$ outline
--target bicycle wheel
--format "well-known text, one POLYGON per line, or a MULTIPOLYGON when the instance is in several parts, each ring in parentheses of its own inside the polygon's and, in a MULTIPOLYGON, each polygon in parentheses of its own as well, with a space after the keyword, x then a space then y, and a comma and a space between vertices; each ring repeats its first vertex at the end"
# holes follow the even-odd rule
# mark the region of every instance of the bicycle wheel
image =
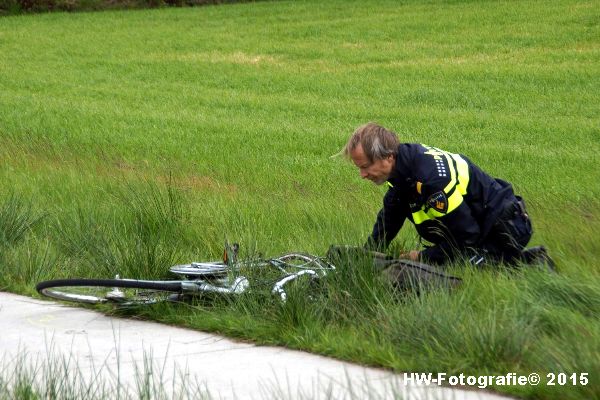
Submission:
POLYGON ((170 269, 172 273, 186 277, 187 279, 212 278, 226 276, 229 269, 230 269, 228 265, 218 261, 216 262, 193 262, 189 264, 184 264, 172 266, 170 269))
POLYGON ((113 303, 121 305, 153 304, 167 299, 170 294, 182 292, 182 286, 180 281, 150 281, 123 279, 63 279, 40 282, 36 286, 36 290, 41 294, 55 299, 79 303, 97 304, 106 303, 113 303))

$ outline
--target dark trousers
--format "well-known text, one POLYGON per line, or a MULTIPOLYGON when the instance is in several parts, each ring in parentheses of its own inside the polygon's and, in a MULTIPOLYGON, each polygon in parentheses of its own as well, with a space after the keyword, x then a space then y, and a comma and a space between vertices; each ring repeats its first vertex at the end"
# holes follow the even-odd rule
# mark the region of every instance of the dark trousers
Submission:
POLYGON ((480 246, 486 253, 485 257, 494 261, 512 264, 520 260, 522 251, 529 241, 533 233, 532 225, 523 200, 518 195, 514 200, 505 204, 503 211, 480 246))

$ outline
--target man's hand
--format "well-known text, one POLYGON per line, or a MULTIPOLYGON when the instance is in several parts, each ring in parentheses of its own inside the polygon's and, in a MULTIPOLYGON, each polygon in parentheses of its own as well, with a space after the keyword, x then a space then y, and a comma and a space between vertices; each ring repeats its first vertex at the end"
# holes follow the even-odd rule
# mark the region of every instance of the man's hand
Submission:
POLYGON ((412 250, 408 252, 401 253, 399 257, 403 259, 408 259, 414 261, 419 261, 420 257, 420 252, 416 250, 412 250))

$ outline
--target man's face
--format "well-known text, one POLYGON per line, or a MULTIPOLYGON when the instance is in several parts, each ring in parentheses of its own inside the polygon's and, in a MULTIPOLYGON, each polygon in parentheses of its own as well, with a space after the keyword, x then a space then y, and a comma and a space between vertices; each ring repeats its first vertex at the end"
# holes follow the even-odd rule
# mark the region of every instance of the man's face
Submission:
POLYGON ((367 179, 378 185, 385 183, 390 175, 395 164, 395 160, 394 156, 390 156, 384 159, 371 161, 365 156, 361 143, 350 153, 351 158, 355 165, 359 168, 360 174, 363 179, 367 179))

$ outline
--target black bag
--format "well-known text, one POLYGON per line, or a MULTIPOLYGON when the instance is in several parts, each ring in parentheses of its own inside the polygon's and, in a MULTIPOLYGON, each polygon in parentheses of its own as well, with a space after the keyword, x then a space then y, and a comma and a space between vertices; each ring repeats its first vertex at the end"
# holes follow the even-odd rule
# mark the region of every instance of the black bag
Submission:
POLYGON ((410 290, 419 293, 423 290, 438 288, 453 288, 459 286, 462 281, 460 278, 447 274, 437 267, 419 262, 409 260, 397 259, 386 268, 382 270, 382 274, 391 281, 394 286, 398 289, 404 291, 410 290))
POLYGON ((325 257, 333 264, 347 263, 350 264, 360 262, 363 264, 366 262, 371 262, 373 267, 392 283, 398 289, 404 291, 409 290, 419 293, 424 289, 441 288, 452 288, 458 286, 462 281, 460 278, 446 274, 442 269, 424 263, 402 259, 396 259, 383 253, 368 250, 363 247, 331 245, 325 257))

